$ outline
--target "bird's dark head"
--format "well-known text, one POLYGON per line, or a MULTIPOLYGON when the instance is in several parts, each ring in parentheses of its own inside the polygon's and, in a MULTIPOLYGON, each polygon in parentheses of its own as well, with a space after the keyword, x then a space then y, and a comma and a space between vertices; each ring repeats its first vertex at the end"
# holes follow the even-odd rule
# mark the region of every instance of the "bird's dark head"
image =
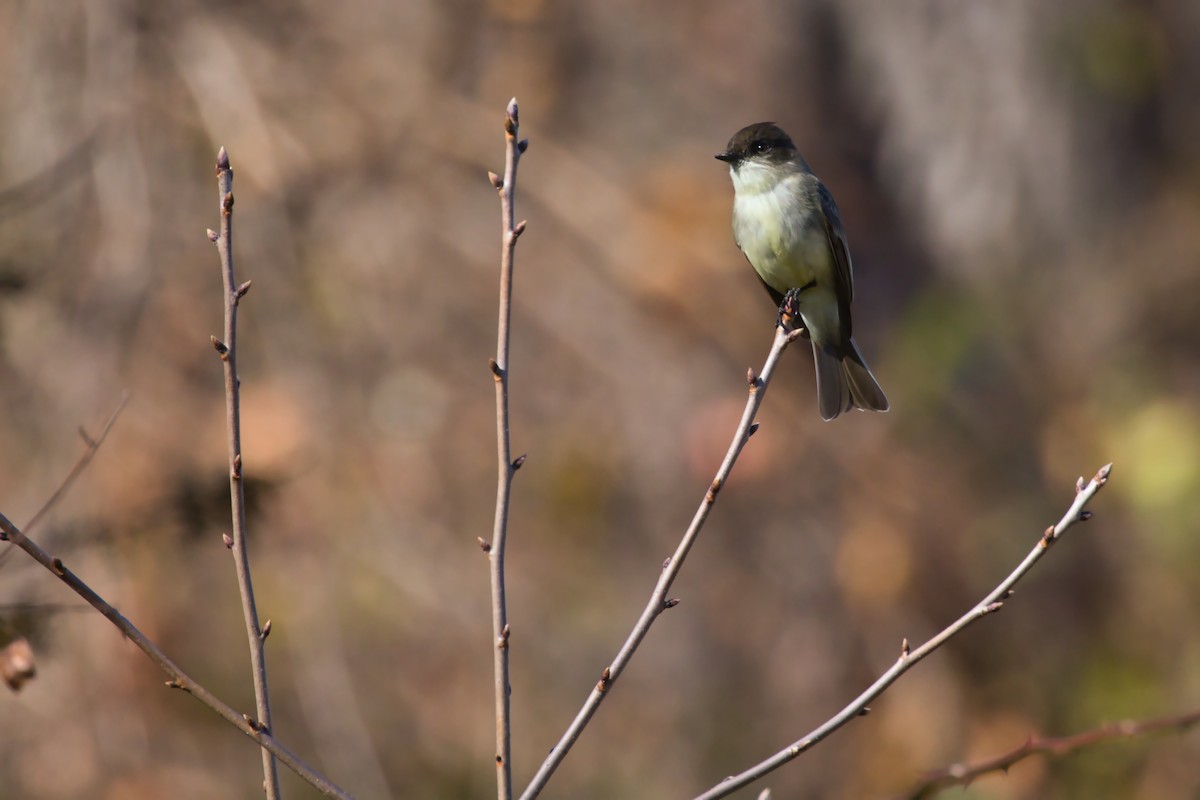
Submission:
POLYGON ((744 127, 731 138, 725 150, 714 157, 730 164, 735 169, 745 161, 752 160, 778 164, 795 160, 797 151, 789 135, 772 122, 761 122, 744 127))

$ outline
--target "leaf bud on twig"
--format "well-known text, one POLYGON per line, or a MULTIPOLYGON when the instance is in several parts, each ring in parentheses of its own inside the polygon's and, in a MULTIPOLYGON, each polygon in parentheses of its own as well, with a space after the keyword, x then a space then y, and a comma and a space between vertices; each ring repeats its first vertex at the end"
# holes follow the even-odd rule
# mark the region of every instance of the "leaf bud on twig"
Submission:
POLYGON ((519 113, 518 104, 515 97, 510 100, 506 108, 505 127, 506 133, 511 136, 516 134, 519 124, 519 113))

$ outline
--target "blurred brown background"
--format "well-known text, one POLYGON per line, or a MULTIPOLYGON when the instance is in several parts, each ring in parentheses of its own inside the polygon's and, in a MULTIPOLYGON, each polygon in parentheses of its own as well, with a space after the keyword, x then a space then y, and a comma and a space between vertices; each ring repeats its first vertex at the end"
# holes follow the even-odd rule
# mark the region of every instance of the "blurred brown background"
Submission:
MULTIPOLYGON (((856 337, 892 400, 893 412, 819 422, 809 355, 790 355, 766 401, 761 423, 673 593, 683 603, 662 619, 547 791, 546 798, 687 798, 781 747, 831 715, 895 660, 902 636, 919 642, 964 611, 1007 574, 1069 502, 1075 477, 1117 462, 1093 523, 1072 531, 1005 607, 917 668, 849 728, 768 780, 778 798, 867 798, 893 795, 925 769, 1014 747, 1033 731, 1055 734, 1200 706, 1200 353, 1194 331, 1200 305, 1200 5, 1183 2, 575 2, 5 2, 0 7, 0 510, 23 525, 56 487, 80 451, 76 425, 96 432, 125 388, 131 402, 88 474, 36 534, 204 683, 241 709, 253 706, 234 572, 220 535, 228 529, 221 374, 207 337, 221 330, 219 263, 203 232, 218 223, 213 157, 224 144, 236 168, 238 277, 255 280, 241 316, 246 463, 259 611, 275 625, 267 651, 279 737, 360 798, 494 797, 488 572, 475 537, 490 535, 495 487, 493 383, 500 208, 484 172, 503 166, 502 108, 516 94, 530 148, 520 172, 517 216, 530 222, 518 250, 512 365, 513 448, 530 456, 515 484, 509 555, 516 783, 523 786, 623 640, 715 470, 745 400, 744 371, 766 356, 775 312, 732 242, 728 172, 711 157, 742 124, 772 118, 788 130, 839 200, 856 263, 856 337)), ((81 603, 19 552, 0 569, 4 617, 35 643, 40 676, 19 695, 0 692, 0 796, 16 798, 258 798, 259 754, 215 715, 178 692, 98 615, 61 610, 81 603)), ((1197 797, 1200 733, 1102 747, 1052 765, 1037 759, 950 798, 1197 797)), ((316 795, 285 772, 287 797, 316 795)))

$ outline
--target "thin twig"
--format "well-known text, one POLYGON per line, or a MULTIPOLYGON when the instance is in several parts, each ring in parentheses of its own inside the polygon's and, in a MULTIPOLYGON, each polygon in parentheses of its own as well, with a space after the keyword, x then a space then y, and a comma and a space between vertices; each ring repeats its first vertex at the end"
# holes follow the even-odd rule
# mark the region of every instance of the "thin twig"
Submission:
MULTIPOLYGON (((225 380, 230 490, 232 513, 232 535, 229 543, 234 559, 248 637, 258 724, 269 732, 273 730, 272 726, 265 658, 265 631, 260 625, 254 597, 246 538, 246 520, 240 430, 240 382, 236 362, 237 311, 241 299, 249 288, 249 282, 240 286, 236 283, 232 247, 232 222, 234 199, 232 191, 233 174, 226 149, 221 147, 218 154, 216 168, 219 191, 221 220, 219 234, 209 233, 219 252, 224 292, 224 338, 221 342, 213 338, 213 344, 223 364, 225 380)), ((280 795, 278 773, 274 757, 265 747, 262 752, 264 787, 268 800, 278 800, 280 795)))
POLYGON ((614 660, 603 671, 596 685, 568 729, 552 750, 522 795, 520 800, 532 800, 542 791, 629 662, 659 614, 677 604, 678 600, 668 599, 667 594, 679 573, 709 514, 719 492, 727 480, 740 453, 756 428, 753 421, 761 405, 774 370, 781 354, 788 345, 802 334, 801 330, 789 331, 782 327, 776 329, 774 341, 760 374, 749 373, 749 395, 742 417, 723 461, 674 553, 663 565, 662 571, 648 603, 614 660))
POLYGON ((483 543, 490 560, 491 595, 492 602, 495 696, 497 791, 499 800, 510 800, 512 792, 509 655, 510 630, 507 618, 504 559, 512 478, 524 461, 524 455, 514 461, 511 454, 508 390, 509 375, 508 358, 510 335, 512 281, 516 241, 527 226, 524 221, 514 225, 515 181, 518 162, 528 143, 518 139, 519 122, 517 101, 514 97, 507 106, 504 125, 506 145, 504 177, 488 174, 499 193, 502 219, 502 242, 499 299, 497 354, 490 364, 496 387, 497 422, 498 476, 493 536, 491 543, 483 543))
MULTIPOLYGON (((86 469, 107 437, 128 401, 128 392, 123 392, 121 397, 98 436, 92 439, 81 426, 78 431, 86 448, 59 486, 25 525, 25 532, 30 532, 61 499, 69 490, 75 481, 86 469)), ((7 560, 12 551, 13 544, 9 543, 0 554, 0 564, 7 560)))
POLYGON ((1200 710, 1184 714, 1162 717, 1141 721, 1126 720, 1107 724, 1094 729, 1063 737, 1047 737, 1031 736, 1021 745, 1006 753, 972 763, 959 763, 926 773, 918 783, 901 795, 895 800, 925 800, 950 787, 969 784, 980 777, 993 772, 1006 772, 1017 763, 1034 755, 1043 754, 1052 757, 1060 757, 1097 744, 1117 739, 1126 739, 1164 732, 1180 732, 1200 724, 1200 710))
POLYGON ((0 529, 4 537, 18 546, 101 613, 168 675, 167 686, 183 690, 213 710, 264 749, 269 751, 304 780, 329 797, 353 800, 350 795, 312 768, 273 737, 268 730, 257 721, 234 710, 193 679, 172 661, 128 619, 107 602, 57 558, 51 556, 28 537, 4 516, 0 513, 0 529))
POLYGON ((59 501, 88 466, 107 437, 128 401, 129 393, 124 391, 98 436, 92 439, 81 426, 78 432, 85 446, 84 451, 56 490, 26 524, 24 529, 27 534, 32 531, 41 520, 59 501))
POLYGON ((694 800, 713 800, 726 796, 771 772, 805 752, 853 719, 869 712, 868 704, 882 693, 905 672, 975 621, 1000 609, 1015 585, 1049 549, 1068 528, 1091 517, 1091 512, 1084 510, 1086 505, 1107 481, 1113 467, 1109 464, 1101 468, 1086 486, 1082 478, 1077 482, 1075 499, 1058 523, 1046 529, 1037 543, 1016 569, 982 600, 964 615, 918 648, 910 650, 907 638, 902 642, 900 656, 896 663, 865 691, 836 715, 805 736, 769 758, 739 774, 730 777, 698 796, 694 800))

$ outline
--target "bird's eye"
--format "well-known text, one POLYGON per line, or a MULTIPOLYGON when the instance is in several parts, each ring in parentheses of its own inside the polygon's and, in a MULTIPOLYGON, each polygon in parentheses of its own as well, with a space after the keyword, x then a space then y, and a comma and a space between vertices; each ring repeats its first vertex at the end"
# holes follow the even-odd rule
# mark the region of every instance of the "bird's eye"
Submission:
POLYGON ((757 153, 766 153, 770 148, 769 143, 761 140, 752 143, 752 150, 757 153))

